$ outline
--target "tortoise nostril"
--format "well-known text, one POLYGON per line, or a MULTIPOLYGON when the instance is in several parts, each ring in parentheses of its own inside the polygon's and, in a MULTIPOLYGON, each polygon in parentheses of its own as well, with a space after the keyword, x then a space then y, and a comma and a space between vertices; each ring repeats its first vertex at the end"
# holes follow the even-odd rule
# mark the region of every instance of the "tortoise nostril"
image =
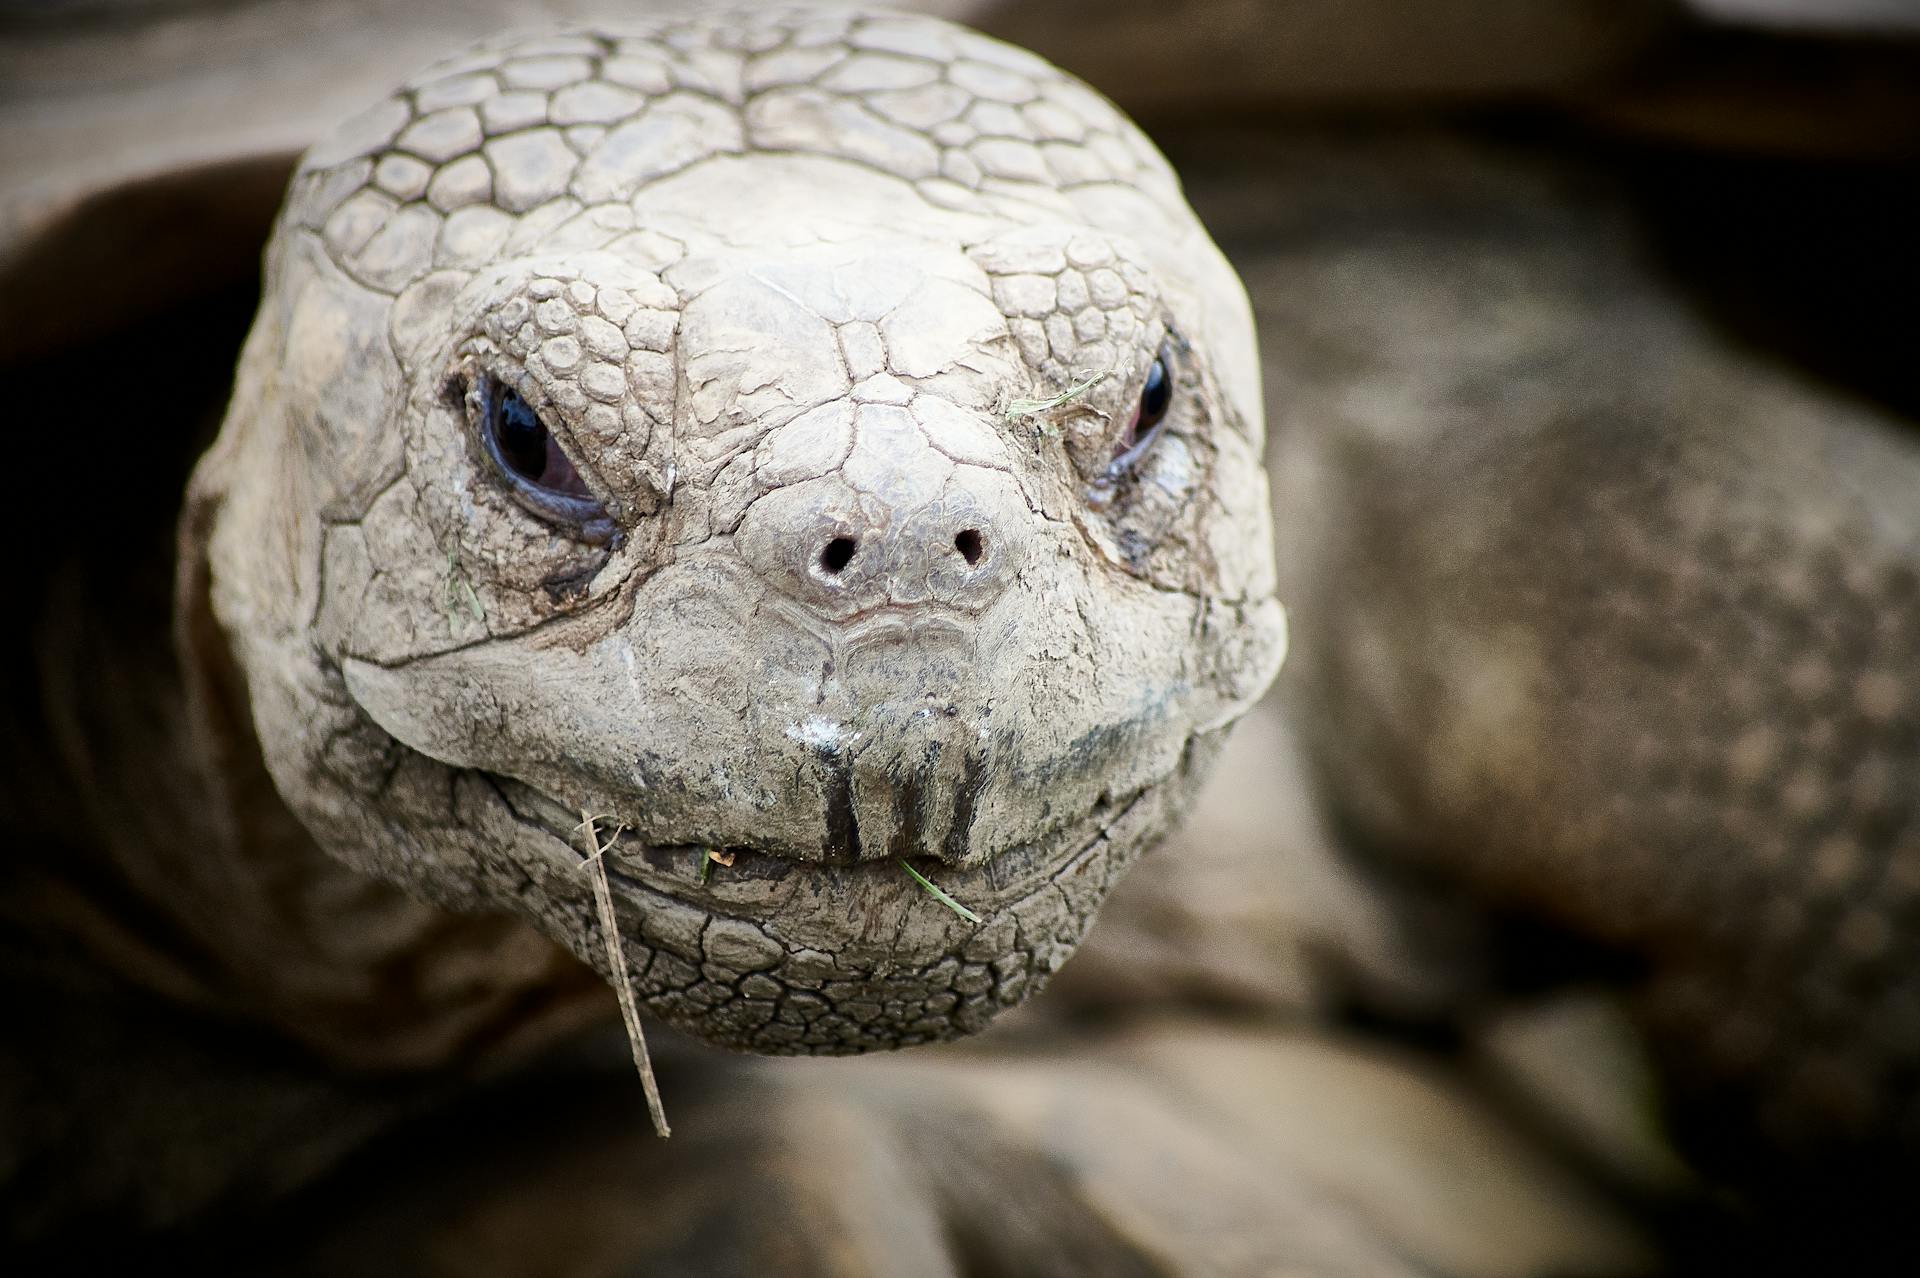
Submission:
POLYGON ((983 558, 985 547, 981 533, 975 529, 966 529, 957 534, 954 545, 970 567, 977 566, 983 558))
POLYGON ((858 543, 855 538, 842 536, 830 540, 822 551, 819 561, 820 568, 827 574, 836 575, 842 571, 853 558, 858 548, 858 543))

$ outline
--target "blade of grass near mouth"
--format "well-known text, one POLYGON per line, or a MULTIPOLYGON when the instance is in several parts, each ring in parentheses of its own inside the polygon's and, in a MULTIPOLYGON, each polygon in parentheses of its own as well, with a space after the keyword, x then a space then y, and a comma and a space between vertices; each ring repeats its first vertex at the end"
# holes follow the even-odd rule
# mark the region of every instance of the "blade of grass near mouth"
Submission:
POLYGON ((970 923, 978 924, 982 922, 981 917, 958 901, 915 869, 902 858, 897 861, 908 874, 938 901, 970 923))
POLYGON ((593 850, 587 859, 595 902, 601 923, 618 1002, 655 1131, 662 1139, 670 1135, 657 1083, 653 1072, 619 935, 610 886, 603 859, 605 851, 612 846, 618 832, 603 846, 599 841, 596 818, 583 811, 582 827, 593 850))

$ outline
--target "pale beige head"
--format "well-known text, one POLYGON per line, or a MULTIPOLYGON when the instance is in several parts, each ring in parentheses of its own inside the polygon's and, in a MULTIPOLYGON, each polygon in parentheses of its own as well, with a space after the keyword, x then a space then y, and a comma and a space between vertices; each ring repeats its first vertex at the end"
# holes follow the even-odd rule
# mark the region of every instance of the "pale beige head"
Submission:
POLYGON ((600 965, 580 814, 625 830, 608 854, 634 983, 652 1011, 708 1039, 761 1051, 853 1051, 969 1032, 1037 986, 1070 953, 1109 885, 1189 796, 1222 731, 1267 686, 1285 646, 1273 585, 1254 344, 1244 293, 1150 144, 1104 100, 1034 57, 926 17, 756 12, 497 43, 432 70, 316 147, 302 164, 269 251, 266 294, 221 438, 199 471, 214 613, 244 673, 268 768, 302 822, 339 858, 455 908, 511 908, 600 965), (966 922, 908 877, 904 859, 983 917, 966 922))

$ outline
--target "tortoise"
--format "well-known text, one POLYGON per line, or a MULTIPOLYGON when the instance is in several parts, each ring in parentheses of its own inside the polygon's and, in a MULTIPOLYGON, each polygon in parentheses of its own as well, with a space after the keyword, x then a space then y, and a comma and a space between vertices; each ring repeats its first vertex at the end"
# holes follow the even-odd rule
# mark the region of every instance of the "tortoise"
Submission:
MULTIPOLYGON (((969 1032, 1036 989, 1066 956, 1120 870, 1188 803, 1227 725, 1258 698, 1285 647, 1261 486, 1257 367, 1243 294, 1150 144, 1100 99, 1032 57, 928 20, 793 11, 606 26, 497 42, 432 68, 306 153, 269 249, 265 292, 220 434, 189 484, 177 552, 129 573, 121 538, 145 469, 180 443, 131 454, 100 544, 117 562, 104 599, 65 579, 45 613, 62 765, 117 780, 89 791, 107 857, 71 837, 71 811, 24 814, 43 854, 12 868, 8 973, 95 1130, 42 1126, 37 1145, 92 1159, 91 1201, 164 1221, 195 1211, 250 1167, 269 1191, 305 1178, 416 1097, 394 1074, 515 1058, 606 1011, 578 959, 612 974, 583 864, 610 867, 628 976, 649 1012, 714 1043, 761 1052, 858 1052, 969 1032), (127 1166, 178 1138, 126 1084, 122 1055, 232 1123, 159 1179, 127 1166), (169 578, 181 669, 114 625, 169 578), (377 1087, 316 1080, 276 1054, 295 1054, 388 1077, 377 1087)), ((1451 503, 1482 490, 1527 495, 1525 467, 1376 479, 1399 466, 1301 428, 1281 453, 1288 490, 1289 591, 1309 606, 1295 719, 1347 837, 1444 861, 1502 897, 1534 900, 1606 937, 1648 943, 1632 926, 1567 910, 1567 883, 1619 839, 1538 834, 1586 796, 1548 774, 1528 807, 1487 800, 1548 750, 1538 716, 1452 723, 1485 694, 1429 702, 1391 692, 1494 671, 1474 627, 1514 613, 1507 599, 1416 592, 1377 565, 1411 563, 1410 579, 1461 572, 1451 503), (1350 555, 1345 524, 1396 541, 1406 492, 1425 492, 1431 559, 1350 555), (1463 598, 1472 605, 1413 633, 1396 621, 1463 598)), ((1397 1272, 1391 1245, 1291 1218, 1275 1252, 1338 1272, 1397 1272)), ((194 408, 186 338, 126 361, 126 383, 194 408)), ((1575 1214, 1579 1244, 1625 1268, 1637 1251, 1608 1220, 1575 1214)), ((1055 1222, 1062 1267, 1107 1245, 1072 1217, 1055 1222)), ((87 363, 53 359, 42 413, 58 412, 87 363)), ((1816 402, 1799 430, 1880 439, 1816 402)), ((98 229, 99 202, 53 223, 53 236, 98 229)), ((270 159, 210 171, 269 189, 270 159)), ((1899 474, 1899 449, 1862 443, 1873 472, 1899 474)), ((1432 456, 1431 441, 1388 437, 1381 456, 1432 456)), ((1716 917, 1696 902, 1652 935, 1716 917)), ((53 303, 30 345, 73 313, 53 303)), ((1619 912, 1591 885, 1571 899, 1619 912)))

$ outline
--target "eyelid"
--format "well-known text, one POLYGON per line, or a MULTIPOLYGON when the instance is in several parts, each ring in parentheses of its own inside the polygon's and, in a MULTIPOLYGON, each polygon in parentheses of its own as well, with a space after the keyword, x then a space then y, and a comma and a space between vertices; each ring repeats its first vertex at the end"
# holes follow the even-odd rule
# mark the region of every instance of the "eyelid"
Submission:
MULTIPOLYGON (((1168 410, 1122 453, 1110 462, 1100 482, 1112 485, 1126 474, 1156 443, 1172 415, 1170 402, 1168 410)), ((1174 357, 1175 349, 1184 349, 1184 345, 1176 335, 1170 332, 1158 351, 1154 362, 1163 365, 1169 385, 1169 397, 1177 396, 1179 388, 1179 363, 1174 357)), ((1149 364, 1149 378, 1153 367, 1149 364)))
POLYGON ((1105 481, 1109 483, 1116 482, 1143 456, 1152 448, 1167 425, 1169 413, 1153 425, 1129 448, 1110 463, 1105 474, 1105 481))
MULTIPOLYGON (((499 442, 490 426, 499 396, 509 389, 501 378, 478 368, 471 373, 470 401, 473 406, 474 420, 471 424, 490 465, 516 503, 547 523, 554 524, 587 544, 600 545, 617 540, 619 531, 603 502, 596 498, 580 497, 548 489, 519 475, 501 452, 499 442)), ((552 432, 538 408, 529 403, 545 430, 552 432)))

